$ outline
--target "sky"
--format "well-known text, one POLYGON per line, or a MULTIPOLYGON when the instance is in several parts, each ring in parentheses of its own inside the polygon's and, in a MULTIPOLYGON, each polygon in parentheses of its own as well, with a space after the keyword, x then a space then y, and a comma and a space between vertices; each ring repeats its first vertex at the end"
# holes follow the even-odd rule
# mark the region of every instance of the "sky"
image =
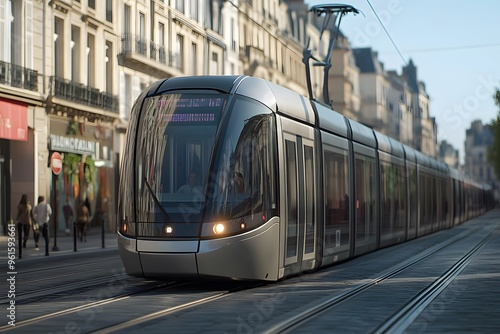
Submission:
MULTIPOLYGON (((460 151, 460 162, 464 162, 464 151, 465 133, 473 120, 480 120, 485 124, 497 117, 500 109, 495 103, 493 96, 496 89, 500 87, 500 1, 494 0, 467 1, 461 0, 347 0, 341 2, 355 7, 363 13, 358 15, 348 14, 343 17, 340 29, 349 40, 352 47, 369 47, 378 52, 379 61, 383 62, 385 70, 395 70, 400 74, 404 65, 411 59, 417 68, 417 78, 425 84, 426 90, 430 98, 429 109, 431 117, 435 117, 438 125, 438 141, 445 140, 460 151), (389 37, 373 12, 370 3, 390 35, 389 37)), ((340 2, 304 0, 309 6, 340 2)))

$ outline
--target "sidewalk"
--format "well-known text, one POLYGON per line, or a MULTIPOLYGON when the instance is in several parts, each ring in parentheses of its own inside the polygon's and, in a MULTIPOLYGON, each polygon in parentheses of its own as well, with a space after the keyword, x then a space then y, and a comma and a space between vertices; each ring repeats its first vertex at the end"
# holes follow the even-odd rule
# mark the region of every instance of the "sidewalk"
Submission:
MULTIPOLYGON (((102 232, 100 226, 93 226, 87 231, 87 242, 81 242, 77 238, 76 246, 77 252, 74 251, 74 239, 72 233, 68 236, 63 232, 58 232, 56 241, 53 234, 50 236, 49 245, 49 256, 45 256, 45 240, 41 235, 39 241, 39 250, 36 250, 32 230, 30 233, 26 248, 23 248, 23 259, 18 259, 18 241, 16 236, 16 261, 25 261, 29 259, 44 259, 62 256, 70 256, 83 253, 117 250, 117 237, 116 233, 110 232, 105 232, 104 239, 104 244, 105 248, 102 247, 102 232), (54 250, 55 240, 58 250, 54 250)), ((0 261, 4 263, 7 258, 8 242, 8 236, 0 236, 0 261)))

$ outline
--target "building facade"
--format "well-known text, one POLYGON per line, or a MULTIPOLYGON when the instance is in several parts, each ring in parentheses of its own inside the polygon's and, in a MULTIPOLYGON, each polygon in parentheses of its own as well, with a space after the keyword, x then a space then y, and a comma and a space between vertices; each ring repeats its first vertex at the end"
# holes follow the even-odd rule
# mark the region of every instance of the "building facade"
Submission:
POLYGON ((11 220, 15 222, 17 211, 17 206, 21 198, 22 194, 26 194, 32 205, 37 194, 46 190, 47 186, 47 154, 44 145, 46 141, 46 131, 43 126, 46 121, 46 115, 44 107, 44 94, 46 90, 42 74, 44 61, 43 44, 41 33, 43 18, 40 14, 43 6, 40 2, 31 0, 21 1, 0 0, 0 214, 2 233, 6 233, 7 225, 11 220))
POLYGON ((494 190, 495 199, 498 203, 499 197, 499 181, 498 177, 495 173, 493 167, 488 162, 487 157, 488 147, 494 143, 493 136, 490 124, 484 125, 480 120, 476 120, 471 123, 471 127, 466 130, 465 151, 465 172, 475 181, 491 185, 494 190))
POLYGON ((438 159, 443 162, 457 169, 461 168, 460 167, 459 154, 459 150, 454 148, 454 147, 445 140, 442 140, 439 146, 439 152, 438 159))

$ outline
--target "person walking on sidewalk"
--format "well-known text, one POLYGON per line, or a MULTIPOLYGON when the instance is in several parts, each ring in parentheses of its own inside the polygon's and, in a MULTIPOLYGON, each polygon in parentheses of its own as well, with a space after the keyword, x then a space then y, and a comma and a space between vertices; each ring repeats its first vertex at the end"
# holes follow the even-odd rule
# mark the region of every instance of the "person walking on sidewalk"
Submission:
POLYGON ((29 233, 31 225, 31 212, 32 208, 26 194, 23 194, 18 206, 17 217, 16 216, 18 230, 19 250, 19 258, 22 258, 22 248, 23 247, 26 248, 26 243, 29 237, 29 233), (23 244, 21 248, 21 243, 23 244))
POLYGON ((38 196, 38 203, 33 210, 33 216, 35 221, 33 224, 33 229, 36 249, 39 250, 38 242, 40 234, 39 230, 42 228, 43 237, 47 243, 48 225, 52 211, 50 204, 46 203, 44 196, 38 196))
POLYGON ((78 236, 81 242, 86 241, 87 226, 90 220, 89 210, 88 209, 84 202, 82 202, 79 206, 77 210, 77 218, 78 236))

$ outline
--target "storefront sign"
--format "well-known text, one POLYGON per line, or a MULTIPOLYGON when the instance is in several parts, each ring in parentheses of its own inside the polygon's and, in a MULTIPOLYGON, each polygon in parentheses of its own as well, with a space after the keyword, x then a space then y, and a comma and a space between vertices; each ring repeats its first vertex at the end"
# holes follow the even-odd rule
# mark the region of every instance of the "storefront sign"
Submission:
POLYGON ((67 152, 81 154, 95 155, 96 151, 96 142, 85 139, 64 136, 51 134, 50 137, 50 149, 54 151, 67 152))
POLYGON ((0 99, 0 138, 23 141, 27 141, 28 135, 28 110, 27 106, 18 104, 11 103, 0 99))

